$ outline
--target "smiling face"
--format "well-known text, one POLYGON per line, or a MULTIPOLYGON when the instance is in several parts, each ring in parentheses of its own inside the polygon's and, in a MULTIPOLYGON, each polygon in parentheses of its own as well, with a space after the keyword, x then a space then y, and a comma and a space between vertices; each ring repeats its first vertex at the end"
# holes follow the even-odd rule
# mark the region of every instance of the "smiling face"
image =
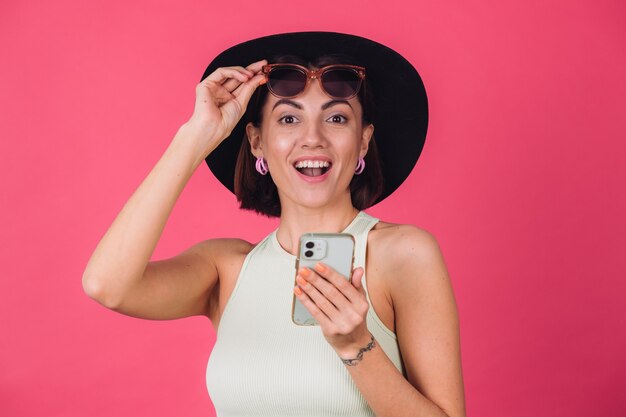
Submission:
POLYGON ((292 99, 282 99, 269 94, 262 110, 262 122, 259 127, 249 123, 246 128, 251 150, 255 157, 262 157, 266 159, 270 174, 277 187, 281 205, 292 204, 315 208, 351 203, 349 186, 359 157, 366 155, 374 127, 370 124, 362 124, 362 107, 357 97, 346 100, 334 100, 323 92, 317 79, 313 79, 303 93, 292 99))

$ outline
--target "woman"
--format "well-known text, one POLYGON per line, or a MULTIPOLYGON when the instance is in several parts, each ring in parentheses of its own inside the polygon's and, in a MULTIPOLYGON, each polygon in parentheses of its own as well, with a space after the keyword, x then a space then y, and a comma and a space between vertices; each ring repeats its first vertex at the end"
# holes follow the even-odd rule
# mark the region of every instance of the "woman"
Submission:
POLYGON ((416 70, 397 53, 373 41, 350 35, 322 32, 305 32, 267 36, 227 49, 211 63, 196 90, 195 110, 190 120, 181 127, 161 159, 126 204, 94 252, 82 279, 86 293, 107 307, 130 316, 163 320, 206 314, 217 330, 217 340, 207 368, 207 385, 218 415, 327 416, 465 416, 457 311, 445 264, 435 239, 428 232, 412 226, 381 222, 361 211, 391 194, 407 176, 421 152, 426 129, 426 96, 416 70), (239 239, 214 239, 199 243, 172 259, 150 262, 150 258, 174 204, 195 169, 205 158, 216 177, 237 195, 242 207, 280 218, 280 227, 256 245, 239 239), (344 277, 325 264, 298 270, 294 286, 295 261, 299 238, 305 232, 343 232, 355 236, 355 267, 351 277, 344 277), (294 294, 320 325, 296 326, 290 317, 294 294), (275 57, 270 66, 262 57, 275 57), (253 62, 244 69, 237 62, 253 62))

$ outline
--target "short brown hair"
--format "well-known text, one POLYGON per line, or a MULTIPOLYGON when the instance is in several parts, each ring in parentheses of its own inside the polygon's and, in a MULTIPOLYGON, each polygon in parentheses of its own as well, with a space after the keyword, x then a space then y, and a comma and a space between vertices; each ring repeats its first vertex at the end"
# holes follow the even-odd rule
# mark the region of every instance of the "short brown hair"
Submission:
MULTIPOLYGON (((279 217, 281 213, 281 207, 277 189, 270 175, 260 175, 255 168, 255 161, 246 133, 244 135, 236 162, 234 184, 235 194, 240 204, 240 208, 254 211, 269 217, 279 217)), ((352 204, 357 210, 362 210, 373 205, 382 193, 384 184, 375 138, 373 136, 369 143, 368 151, 365 157, 366 168, 361 175, 354 175, 350 183, 350 188, 352 204)), ((309 68, 319 68, 326 65, 337 64, 345 64, 360 65, 355 59, 343 54, 323 55, 315 60, 310 62, 294 55, 279 55, 269 62, 276 63, 293 63, 302 65, 309 68)), ((268 91, 267 87, 261 86, 255 92, 250 101, 243 117, 246 124, 250 122, 256 127, 260 127, 262 120, 262 109, 267 99, 268 91)), ((374 122, 374 99, 366 77, 357 97, 363 108, 363 124, 370 124, 374 122)))

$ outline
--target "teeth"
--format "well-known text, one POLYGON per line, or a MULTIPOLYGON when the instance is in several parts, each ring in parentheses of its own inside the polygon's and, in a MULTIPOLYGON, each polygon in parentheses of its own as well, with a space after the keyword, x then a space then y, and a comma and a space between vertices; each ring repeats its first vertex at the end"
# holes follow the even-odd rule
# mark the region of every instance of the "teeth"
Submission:
POLYGON ((322 161, 302 160, 304 161, 299 161, 295 164, 295 168, 326 168, 330 166, 330 163, 327 161, 322 161))

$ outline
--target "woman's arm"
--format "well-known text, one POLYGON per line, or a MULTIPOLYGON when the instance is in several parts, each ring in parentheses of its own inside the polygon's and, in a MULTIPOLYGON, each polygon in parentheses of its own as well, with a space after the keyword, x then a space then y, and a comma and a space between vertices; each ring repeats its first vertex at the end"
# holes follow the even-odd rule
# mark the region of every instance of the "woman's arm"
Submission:
POLYGON ((124 206, 96 248, 89 261, 83 276, 83 285, 87 294, 109 308, 116 308, 128 293, 138 286, 175 203, 195 169, 202 161, 200 153, 193 145, 195 133, 190 125, 182 125, 168 148, 152 170, 124 206))
POLYGON ((127 202, 95 249, 83 274, 83 288, 87 294, 109 308, 126 310, 142 317, 173 318, 206 313, 208 296, 218 279, 217 272, 208 247, 209 243, 200 244, 170 260, 148 263, 175 203, 194 171, 230 132, 243 113, 254 90, 263 79, 263 75, 255 75, 266 61, 259 61, 244 69, 240 67, 219 68, 197 86, 194 114, 178 131, 168 148, 152 170, 127 202))
MULTIPOLYGON (((376 246, 376 270, 383 270, 393 303, 397 336, 408 379, 404 378, 378 344, 362 354, 362 360, 346 367, 360 392, 378 417, 424 416, 451 417, 465 417, 465 404, 461 362, 459 323, 455 300, 445 264, 436 240, 425 231, 409 226, 401 226, 392 236, 376 246)), ((361 284, 362 272, 358 267, 352 277, 354 287, 346 285, 345 279, 319 270, 314 274, 305 272, 307 283, 299 297, 320 323, 325 335, 340 357, 346 359, 355 358, 361 349, 369 344, 371 335, 366 326, 367 301, 361 284), (349 302, 338 296, 337 289, 349 302), (326 314, 321 314, 320 309, 326 309, 326 314), (339 308, 334 308, 328 301, 339 308)))
POLYGON ((393 303, 395 319, 395 329, 408 381, 401 375, 379 346, 364 354, 362 361, 356 366, 347 367, 356 384, 378 417, 395 416, 432 416, 465 417, 465 404, 461 360, 459 319, 453 291, 442 254, 434 237, 425 231, 409 226, 402 226, 402 232, 395 238, 388 255, 397 273, 389 276, 389 289, 393 303))

